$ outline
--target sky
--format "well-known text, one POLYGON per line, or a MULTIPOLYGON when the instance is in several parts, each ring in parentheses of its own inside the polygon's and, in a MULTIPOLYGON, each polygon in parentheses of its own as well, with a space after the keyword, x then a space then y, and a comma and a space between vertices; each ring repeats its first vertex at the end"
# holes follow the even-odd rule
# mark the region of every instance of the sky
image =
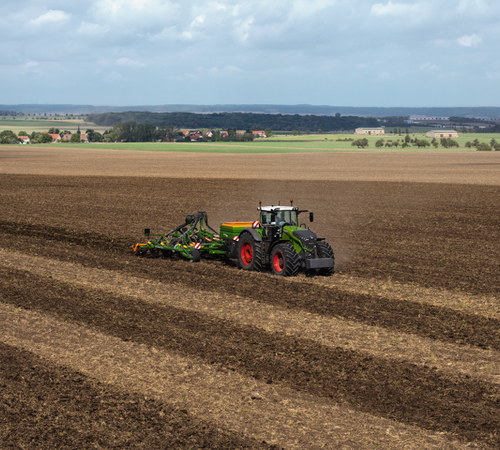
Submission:
POLYGON ((3 0, 0 4, 0 104, 22 104, 35 103, 109 105, 214 104, 302 104, 344 106, 405 106, 409 107, 458 106, 500 106, 500 2, 496 0, 249 0, 242 2, 235 0, 81 0, 75 3, 64 0, 3 0))

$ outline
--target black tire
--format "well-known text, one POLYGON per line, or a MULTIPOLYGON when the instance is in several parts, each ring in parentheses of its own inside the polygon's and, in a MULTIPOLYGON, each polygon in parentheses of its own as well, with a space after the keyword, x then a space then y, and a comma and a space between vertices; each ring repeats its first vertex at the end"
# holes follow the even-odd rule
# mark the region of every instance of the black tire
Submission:
POLYGON ((237 249, 238 263, 240 268, 244 270, 261 272, 262 268, 262 247, 260 242, 255 241, 251 234, 247 232, 241 234, 238 244, 237 249))
POLYGON ((201 260, 201 254, 199 250, 195 249, 191 249, 191 254, 193 258, 189 261, 194 263, 202 261, 201 260))
POLYGON ((275 246, 272 251, 270 261, 273 274, 280 276, 296 276, 298 273, 300 265, 300 259, 292 244, 288 243, 283 243, 275 246))
MULTIPOLYGON (((317 243, 318 258, 332 258, 335 266, 335 260, 334 253, 330 245, 327 242, 321 241, 317 243)), ((333 267, 317 269, 317 274, 324 276, 330 276, 334 274, 334 265, 333 267)))

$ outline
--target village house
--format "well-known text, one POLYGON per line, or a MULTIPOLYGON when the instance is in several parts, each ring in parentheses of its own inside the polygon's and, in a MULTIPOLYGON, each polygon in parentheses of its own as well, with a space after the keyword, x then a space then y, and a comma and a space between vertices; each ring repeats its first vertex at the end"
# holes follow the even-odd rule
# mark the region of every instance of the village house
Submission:
POLYGON ((265 131, 261 130, 255 130, 253 131, 254 137, 262 138, 265 138, 266 136, 265 131))
POLYGON ((435 138, 458 138, 458 132, 454 130, 431 130, 426 133, 427 138, 428 137, 435 138))
POLYGON ((52 137, 53 141, 58 142, 61 140, 61 136, 60 138, 59 134, 50 133, 46 132, 42 132, 45 134, 47 134, 52 137))
POLYGON ((383 135, 385 134, 385 130, 382 126, 377 128, 358 128, 355 130, 355 134, 358 135, 383 135))
POLYGON ((244 135, 246 132, 246 130, 236 130, 236 134, 240 135, 244 135))
POLYGON ((30 141, 29 136, 18 136, 19 139, 21 139, 21 144, 29 144, 30 141))

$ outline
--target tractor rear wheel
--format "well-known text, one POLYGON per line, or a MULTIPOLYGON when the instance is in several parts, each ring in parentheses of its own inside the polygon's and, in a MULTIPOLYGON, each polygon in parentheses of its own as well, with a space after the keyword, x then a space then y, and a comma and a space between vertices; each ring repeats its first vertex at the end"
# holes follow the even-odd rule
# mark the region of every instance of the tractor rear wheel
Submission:
POLYGON ((237 250, 239 266, 244 270, 255 271, 262 271, 262 250, 261 243, 256 241, 249 232, 244 232, 240 237, 237 250))
MULTIPOLYGON (((318 258, 332 258, 335 264, 335 259, 333 250, 330 245, 326 242, 321 241, 317 243, 318 258)), ((334 266, 332 267, 317 269, 317 275, 329 276, 334 273, 334 266)))
POLYGON ((299 269, 299 256, 291 243, 283 243, 275 246, 271 253, 271 257, 270 261, 273 274, 281 276, 297 276, 299 269))

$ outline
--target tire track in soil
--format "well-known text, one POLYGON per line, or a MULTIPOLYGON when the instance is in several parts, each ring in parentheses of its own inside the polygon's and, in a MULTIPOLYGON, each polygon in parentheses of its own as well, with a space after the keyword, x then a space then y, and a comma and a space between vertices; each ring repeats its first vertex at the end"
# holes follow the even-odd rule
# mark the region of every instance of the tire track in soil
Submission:
POLYGON ((458 442, 455 436, 444 433, 436 433, 357 411, 345 405, 335 404, 326 399, 299 392, 277 384, 269 384, 206 363, 198 358, 186 357, 158 348, 124 340, 35 311, 28 311, 0 302, 0 320, 4 325, 0 330, 0 342, 29 351, 57 366, 67 367, 102 383, 114 385, 127 392, 135 392, 171 406, 177 410, 186 409, 194 416, 215 424, 223 424, 225 429, 292 450, 338 448, 351 448, 371 450, 378 448, 400 450, 404 444, 405 448, 452 450, 464 448, 485 449, 484 444, 458 442))
POLYGON ((251 326, 239 326, 212 317, 167 306, 155 306, 138 300, 75 287, 41 278, 22 271, 1 269, 2 300, 19 307, 41 311, 60 317, 64 320, 93 327, 120 338, 175 351, 181 354, 200 357, 210 363, 271 383, 279 383, 297 390, 351 405, 358 410, 429 430, 453 433, 463 440, 480 441, 493 446, 500 445, 498 433, 500 426, 500 388, 494 384, 444 374, 408 363, 396 363, 346 350, 324 346, 316 342, 278 333, 270 333, 251 326))
MULTIPOLYGON (((400 361, 409 361, 425 366, 437 366, 438 370, 453 374, 461 373, 482 380, 500 384, 500 353, 490 350, 484 350, 469 346, 462 347, 457 354, 457 345, 390 331, 379 327, 370 327, 354 322, 319 315, 299 310, 290 310, 240 297, 230 296, 198 291, 194 286, 190 289, 176 285, 167 285, 156 281, 139 279, 119 272, 84 267, 77 263, 69 263, 0 249, 0 266, 31 272, 42 277, 47 277, 76 286, 102 290, 111 294, 137 298, 155 304, 165 304, 186 310, 200 312, 234 322, 250 325, 269 331, 295 335, 316 341, 328 346, 346 348, 378 357, 400 361)), ((339 280, 336 275, 335 279, 328 278, 314 279, 319 283, 332 283, 337 284, 339 280)), ((300 283, 307 279, 302 277, 292 281, 300 283)), ((465 301, 458 295, 454 301, 465 301)), ((426 295, 432 294, 427 288, 426 295)))
MULTIPOLYGON (((311 283, 293 283, 286 279, 254 273, 249 273, 226 266, 207 263, 194 265, 181 261, 147 258, 136 258, 123 248, 124 238, 116 238, 114 244, 110 238, 93 233, 84 233, 34 225, 22 225, 18 233, 48 237, 50 241, 35 243, 33 237, 17 237, 16 250, 31 253, 38 247, 45 247, 42 254, 65 261, 73 261, 78 256, 79 263, 85 266, 124 272, 137 277, 190 287, 195 281, 198 290, 239 296, 289 309, 299 309, 321 315, 348 320, 441 341, 455 344, 476 346, 483 349, 500 350, 500 320, 467 314, 453 309, 428 304, 362 294, 311 283), (61 244, 70 243, 71 253, 61 244), (79 244, 86 243, 90 249, 86 249, 79 244)), ((0 246, 8 248, 9 238, 2 240, 0 236, 0 246)), ((6 226, 9 234, 14 232, 16 224, 6 226)))
POLYGON ((185 410, 176 409, 152 399, 145 399, 142 395, 128 393, 93 380, 79 373, 66 368, 58 367, 31 353, 0 342, 0 399, 0 440, 2 449, 17 448, 49 449, 142 448, 146 449, 161 448, 192 449, 196 448, 217 449, 242 449, 277 450, 278 446, 270 446, 236 433, 222 430, 212 424, 193 417, 185 410))
MULTIPOLYGON (((460 288, 465 291, 497 295, 500 291, 500 263, 498 259, 500 236, 497 224, 500 217, 498 198, 500 186, 479 186, 433 183, 321 181, 287 181, 265 180, 265 192, 272 192, 274 198, 303 198, 306 192, 308 207, 319 211, 315 226, 334 246, 340 270, 363 277, 384 279, 389 276, 394 280, 450 289, 460 288), (331 192, 332 196, 325 197, 324 192, 331 192)), ((90 177, 1 175, 0 180, 0 201, 4 219, 79 229, 83 231, 102 230, 109 235, 131 236, 132 242, 137 238, 129 234, 134 229, 139 234, 144 227, 165 231, 179 223, 186 213, 202 209, 216 212, 221 221, 248 217, 249 212, 242 202, 235 202, 240 192, 262 190, 263 182, 233 179, 194 179, 193 188, 183 179, 127 177, 90 177), (150 207, 152 198, 164 198, 164 206, 150 207), (165 198, 165 192, 178 193, 165 198)))

